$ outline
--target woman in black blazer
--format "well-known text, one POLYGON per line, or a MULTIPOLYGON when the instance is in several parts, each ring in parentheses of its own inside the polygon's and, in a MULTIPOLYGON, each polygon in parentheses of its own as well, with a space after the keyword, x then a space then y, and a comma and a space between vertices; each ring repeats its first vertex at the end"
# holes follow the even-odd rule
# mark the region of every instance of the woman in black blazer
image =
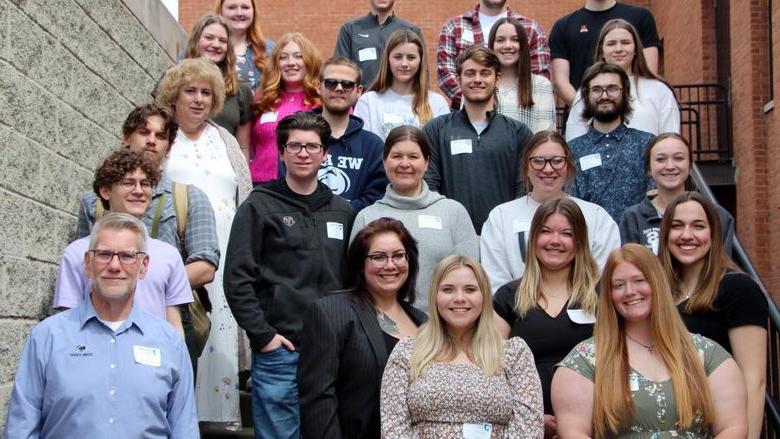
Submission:
POLYGON ((415 299, 415 285, 418 268, 418 250, 415 240, 399 220, 381 218, 370 223, 356 235, 348 251, 348 279, 352 288, 318 300, 309 309, 304 319, 304 326, 301 338, 298 374, 302 438, 358 438, 365 439, 380 438, 379 394, 383 372, 390 352, 400 338, 414 335, 418 326, 428 318, 425 314, 410 305, 415 299))

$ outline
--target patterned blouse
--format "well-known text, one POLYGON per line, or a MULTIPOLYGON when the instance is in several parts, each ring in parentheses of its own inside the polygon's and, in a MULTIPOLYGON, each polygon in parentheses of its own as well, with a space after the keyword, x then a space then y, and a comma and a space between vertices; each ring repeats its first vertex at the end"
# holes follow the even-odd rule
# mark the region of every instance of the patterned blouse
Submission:
MULTIPOLYGON (((711 432, 696 421, 689 429, 680 431, 675 428, 678 417, 673 387, 670 379, 662 382, 652 381, 632 369, 629 378, 629 383, 634 404, 634 414, 631 425, 625 427, 618 436, 622 438, 633 439, 649 438, 654 439, 679 438, 695 439, 712 437, 711 432)), ((594 338, 590 338, 577 345, 558 365, 574 370, 592 382, 595 376, 595 349, 594 338)), ((720 345, 705 337, 692 333, 692 340, 703 362, 705 372, 708 376, 731 356, 720 345)))
POLYGON ((492 438, 543 438, 543 414, 541 386, 530 350, 521 338, 515 337, 505 342, 502 371, 494 376, 486 376, 478 366, 468 363, 451 363, 433 362, 426 367, 422 376, 412 382, 410 375, 410 361, 415 341, 408 337, 400 341, 389 358, 383 377, 381 393, 381 413, 382 437, 388 439, 403 438, 460 439, 464 437, 464 429, 474 428, 466 424, 480 424, 480 428, 485 428, 485 424, 490 424, 492 438))
POLYGON ((551 82, 543 76, 532 74, 532 97, 534 105, 530 107, 518 107, 518 89, 516 84, 504 85, 499 86, 497 90, 498 103, 497 112, 523 123, 534 133, 544 130, 555 129, 555 99, 551 82))

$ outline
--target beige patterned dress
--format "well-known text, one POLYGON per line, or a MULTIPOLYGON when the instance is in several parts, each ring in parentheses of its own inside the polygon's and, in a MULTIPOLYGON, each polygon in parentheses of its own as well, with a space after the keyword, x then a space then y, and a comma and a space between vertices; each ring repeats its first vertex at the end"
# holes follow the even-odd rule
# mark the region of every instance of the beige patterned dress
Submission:
POLYGON ((492 427, 491 438, 543 438, 543 415, 541 386, 530 350, 521 338, 513 338, 505 342, 502 371, 494 376, 486 376, 478 366, 470 364, 436 362, 427 366, 422 377, 412 381, 410 377, 410 361, 414 343, 413 339, 405 338, 398 343, 388 360, 383 377, 381 393, 381 409, 382 437, 390 439, 460 439, 464 437, 464 423, 489 423, 492 427))

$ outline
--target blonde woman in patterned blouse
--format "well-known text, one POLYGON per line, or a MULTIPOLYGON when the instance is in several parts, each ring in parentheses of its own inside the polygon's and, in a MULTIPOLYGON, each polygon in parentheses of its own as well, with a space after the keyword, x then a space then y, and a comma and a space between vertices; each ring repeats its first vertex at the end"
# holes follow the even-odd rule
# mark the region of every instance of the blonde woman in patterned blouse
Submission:
POLYGON ((516 18, 501 18, 493 26, 488 39, 488 47, 496 52, 501 64, 501 76, 497 89, 497 103, 496 108, 499 113, 524 123, 534 133, 544 130, 555 130, 555 100, 551 82, 543 76, 531 73, 530 51, 523 26, 516 18))
POLYGON ((611 253, 603 272, 594 337, 578 344, 560 364, 552 382, 552 402, 557 421, 558 435, 562 439, 587 437, 656 438, 745 438, 747 434, 746 391, 739 369, 725 350, 716 343, 702 336, 688 332, 675 308, 670 286, 659 261, 650 250, 638 244, 627 244, 611 253))
POLYGON ((453 255, 441 260, 434 273, 429 296, 429 321, 422 326, 415 339, 405 338, 398 343, 389 358, 383 377, 380 401, 382 437, 390 439, 399 438, 474 439, 491 438, 543 438, 543 417, 541 385, 534 364, 533 356, 525 342, 517 337, 504 342, 494 324, 490 287, 485 272, 477 262, 465 256, 453 255))

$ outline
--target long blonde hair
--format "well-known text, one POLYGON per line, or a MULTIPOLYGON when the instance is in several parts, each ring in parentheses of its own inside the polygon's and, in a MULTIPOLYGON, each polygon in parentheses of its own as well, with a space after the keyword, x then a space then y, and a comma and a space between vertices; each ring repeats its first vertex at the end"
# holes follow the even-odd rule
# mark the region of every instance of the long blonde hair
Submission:
POLYGON ((522 318, 543 299, 541 287, 542 279, 542 270, 536 252, 536 244, 548 218, 554 214, 560 214, 567 219, 571 227, 573 235, 575 256, 569 271, 568 284, 570 296, 566 307, 579 307, 587 312, 595 313, 598 299, 596 295, 595 289, 599 276, 598 267, 590 251, 588 236, 587 224, 579 207, 574 201, 568 198, 558 198, 545 201, 537 209, 532 220, 528 249, 528 255, 525 270, 516 290, 515 311, 522 318))
POLYGON ((421 326, 417 336, 411 358, 410 377, 415 380, 424 374, 424 369, 431 363, 438 361, 450 361, 460 352, 454 339, 449 333, 446 325, 439 313, 436 302, 439 288, 444 278, 455 269, 463 267, 471 269, 475 276, 482 295, 482 309, 472 337, 471 352, 466 352, 470 359, 488 376, 492 376, 499 372, 502 366, 503 348, 503 339, 494 324, 491 289, 486 273, 479 263, 468 257, 459 255, 452 255, 443 259, 437 266, 431 282, 428 302, 430 313, 429 320, 421 326))
POLYGON ((232 96, 236 94, 238 90, 239 80, 236 72, 235 61, 235 52, 232 40, 230 38, 231 31, 228 23, 222 16, 213 14, 207 14, 202 17, 193 25, 188 41, 185 53, 185 58, 198 58, 202 56, 198 50, 198 44, 203 32, 208 25, 215 24, 219 24, 224 28, 228 37, 227 44, 227 48, 224 60, 216 65, 220 70, 224 80, 226 96, 232 96))
POLYGON ((415 94, 412 106, 413 111, 422 125, 432 118, 432 110, 429 101, 429 91, 428 89, 430 80, 429 75, 427 57, 423 41, 415 32, 408 30, 398 30, 391 34, 384 48, 379 65, 379 69, 376 78, 369 88, 369 91, 373 91, 377 93, 385 93, 392 85, 394 79, 389 64, 390 52, 402 44, 411 43, 417 47, 420 58, 420 64, 417 72, 414 77, 412 87, 415 94))
MULTIPOLYGON (((251 48, 255 56, 254 64, 257 69, 262 72, 266 64, 266 45, 263 33, 261 29, 258 4, 258 0, 251 0, 253 11, 252 23, 248 29, 246 38, 248 44, 251 48)), ((224 1, 225 0, 215 0, 212 11, 213 13, 221 16, 221 11, 224 1)))
POLYGON ((616 311, 612 298, 612 275, 619 264, 628 263, 636 267, 644 276, 652 291, 650 318, 651 341, 665 365, 671 378, 678 415, 677 428, 682 431, 697 421, 707 428, 711 427, 714 420, 714 407, 702 361, 677 311, 668 280, 659 261, 651 251, 642 245, 630 243, 610 253, 602 277, 602 290, 599 296, 598 313, 594 330, 596 366, 594 384, 594 437, 613 436, 630 424, 634 406, 629 385, 630 368, 627 351, 624 320, 616 311))
POLYGON ((308 106, 316 106, 320 104, 320 100, 318 91, 319 77, 322 61, 321 55, 315 45, 300 33, 294 32, 283 35, 277 42, 263 72, 261 83, 256 93, 253 107, 256 115, 276 109, 281 101, 281 91, 283 87, 279 65, 282 49, 291 42, 299 46, 306 69, 302 85, 305 95, 304 104, 308 106))

